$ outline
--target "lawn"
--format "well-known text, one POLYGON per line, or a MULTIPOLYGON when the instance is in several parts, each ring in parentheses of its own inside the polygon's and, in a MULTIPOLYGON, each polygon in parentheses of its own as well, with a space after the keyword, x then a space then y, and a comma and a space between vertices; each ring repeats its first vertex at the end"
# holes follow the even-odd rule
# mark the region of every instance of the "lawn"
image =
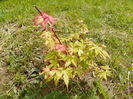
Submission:
POLYGON ((1 99, 105 99, 133 99, 133 37, 133 0, 0 0, 0 95, 1 99), (111 57, 111 59, 108 64, 112 70, 112 76, 108 78, 108 80, 103 82, 100 86, 97 80, 96 85, 98 86, 91 86, 88 92, 80 91, 74 87, 75 88, 71 89, 75 91, 73 93, 67 90, 63 90, 56 88, 52 88, 53 90, 49 91, 47 85, 43 85, 45 90, 42 94, 42 89, 38 89, 38 82, 33 82, 33 88, 28 88, 26 87, 29 83, 30 76, 36 76, 34 75, 30 75, 34 72, 37 72, 39 68, 43 66, 43 61, 44 55, 42 49, 45 49, 43 45, 42 39, 38 37, 41 30, 38 31, 37 28, 33 24, 32 19, 39 14, 34 7, 35 5, 40 9, 57 18, 57 22, 56 26, 59 31, 58 34, 61 37, 68 35, 76 31, 76 27, 75 26, 78 22, 78 20, 83 20, 88 27, 89 31, 86 37, 92 38, 93 41, 97 43, 105 44, 107 51, 111 57), (98 88, 105 91, 101 91, 102 97, 97 92, 98 88), (109 97, 105 95, 108 92, 109 97), (44 98, 41 98, 43 93, 44 98), (7 91, 7 94, 4 92, 7 91))

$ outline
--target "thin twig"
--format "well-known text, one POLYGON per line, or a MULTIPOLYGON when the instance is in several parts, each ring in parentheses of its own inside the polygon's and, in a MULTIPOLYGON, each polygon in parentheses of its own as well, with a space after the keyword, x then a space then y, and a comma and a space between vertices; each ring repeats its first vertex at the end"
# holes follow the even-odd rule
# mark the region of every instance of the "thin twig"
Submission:
POLYGON ((38 11, 41 16, 42 16, 42 14, 40 10, 39 10, 37 6, 34 5, 35 9, 38 11))
POLYGON ((56 34, 55 30, 53 29, 55 28, 51 28, 51 30, 54 34, 56 38, 59 42, 61 44, 62 44, 60 40, 56 34))

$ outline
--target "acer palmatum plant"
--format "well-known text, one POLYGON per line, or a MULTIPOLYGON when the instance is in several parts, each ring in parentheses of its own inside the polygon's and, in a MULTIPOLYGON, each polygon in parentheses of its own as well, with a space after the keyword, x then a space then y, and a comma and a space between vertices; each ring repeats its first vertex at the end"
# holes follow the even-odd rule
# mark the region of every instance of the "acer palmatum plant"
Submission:
POLYGON ((85 36, 88 31, 87 26, 84 24, 80 24, 81 26, 79 33, 72 34, 68 37, 66 38, 62 38, 61 37, 62 41, 60 39, 57 35, 54 29, 54 25, 56 21, 57 20, 53 17, 43 12, 42 12, 37 8, 36 8, 39 12, 39 16, 38 16, 33 20, 35 25, 41 25, 44 30, 45 28, 45 30, 41 35, 42 38, 45 39, 45 45, 47 48, 47 49, 44 61, 48 63, 48 65, 46 66, 44 66, 40 75, 44 74, 44 80, 49 81, 54 80, 56 86, 58 84, 60 80, 64 80, 66 86, 68 87, 69 81, 75 78, 76 77, 81 77, 81 76, 86 74, 86 72, 93 73, 95 76, 100 78, 101 79, 106 79, 108 78, 106 77, 111 75, 110 67, 105 64, 103 64, 99 65, 98 62, 99 59, 103 61, 104 60, 105 61, 109 59, 109 57, 108 53, 104 50, 105 46, 101 46, 97 44, 96 44, 90 39, 89 39, 85 36), (64 43, 65 41, 65 45, 64 43))

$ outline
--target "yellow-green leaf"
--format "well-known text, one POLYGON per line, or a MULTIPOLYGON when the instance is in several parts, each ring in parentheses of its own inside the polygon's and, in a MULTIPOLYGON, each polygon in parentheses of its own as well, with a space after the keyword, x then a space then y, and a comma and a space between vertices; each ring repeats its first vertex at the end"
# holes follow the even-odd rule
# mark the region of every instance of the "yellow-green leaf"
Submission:
POLYGON ((78 55, 81 56, 82 53, 83 55, 83 50, 79 49, 78 51, 78 55))
POLYGON ((64 74, 63 77, 65 83, 68 89, 69 79, 68 75, 65 70, 63 73, 64 74))
POLYGON ((65 67, 69 66, 70 64, 71 66, 71 61, 69 60, 65 63, 65 67))
POLYGON ((58 83, 62 76, 62 72, 58 71, 57 73, 56 71, 56 75, 54 79, 56 87, 58 84, 58 83))
POLYGON ((56 72, 57 79, 59 80, 62 76, 62 72, 56 72))

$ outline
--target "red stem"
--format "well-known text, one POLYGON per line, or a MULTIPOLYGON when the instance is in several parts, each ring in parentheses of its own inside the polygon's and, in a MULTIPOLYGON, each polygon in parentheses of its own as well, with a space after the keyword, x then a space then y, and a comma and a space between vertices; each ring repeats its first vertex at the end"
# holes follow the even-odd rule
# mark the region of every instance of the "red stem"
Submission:
POLYGON ((42 16, 42 12, 39 10, 37 6, 34 6, 41 16, 42 16))
POLYGON ((61 41, 60 40, 56 34, 55 30, 53 29, 55 28, 51 28, 51 30, 54 34, 54 35, 61 45, 62 45, 61 41))

